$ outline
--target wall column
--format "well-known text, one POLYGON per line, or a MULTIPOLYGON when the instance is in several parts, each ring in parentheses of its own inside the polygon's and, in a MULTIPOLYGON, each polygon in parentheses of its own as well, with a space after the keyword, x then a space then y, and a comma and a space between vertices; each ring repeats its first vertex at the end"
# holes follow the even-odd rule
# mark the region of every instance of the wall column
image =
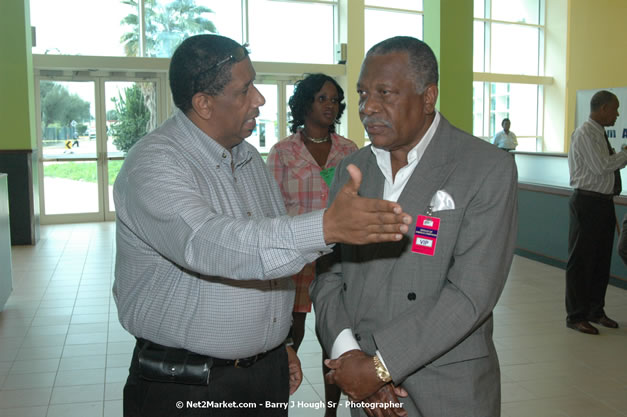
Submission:
POLYGON ((440 76, 439 87, 439 103, 438 108, 449 121, 459 128, 472 134, 473 118, 473 2, 466 0, 424 0, 424 40, 433 50, 438 60, 440 76))
POLYGON ((11 241, 12 245, 35 244, 39 237, 39 199, 36 128, 35 117, 33 69, 32 61, 29 0, 3 0, 0 4, 0 48, 2 55, 0 62, 0 134, 0 172, 8 173, 8 183, 11 241))

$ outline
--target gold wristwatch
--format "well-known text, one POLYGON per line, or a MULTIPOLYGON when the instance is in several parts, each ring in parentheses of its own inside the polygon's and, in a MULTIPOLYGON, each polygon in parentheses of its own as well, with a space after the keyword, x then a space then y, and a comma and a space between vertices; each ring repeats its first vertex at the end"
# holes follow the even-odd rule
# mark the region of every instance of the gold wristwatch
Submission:
POLYGON ((373 357, 374 364, 377 377, 383 382, 387 383, 391 381, 392 379, 390 374, 386 367, 385 367, 376 354, 373 357))

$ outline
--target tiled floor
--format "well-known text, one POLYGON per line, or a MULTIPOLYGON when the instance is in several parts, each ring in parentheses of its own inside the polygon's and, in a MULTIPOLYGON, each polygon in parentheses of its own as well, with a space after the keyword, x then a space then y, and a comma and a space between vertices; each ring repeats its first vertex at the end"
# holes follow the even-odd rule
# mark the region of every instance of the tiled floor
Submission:
MULTIPOLYGON (((0 416, 5 417, 121 417, 121 394, 134 341, 118 324, 111 292, 114 256, 114 223, 95 223, 75 225, 42 226, 40 243, 34 247, 13 247, 14 290, 0 318, 0 416)), ((621 324, 620 330, 601 329, 601 336, 582 335, 566 328, 564 324, 563 292, 564 274, 561 270, 516 256, 507 286, 495 313, 495 339, 502 366, 503 417, 604 417, 627 416, 627 291, 610 286, 607 297, 607 313, 621 324)), ((313 334, 313 315, 308 315, 306 340, 299 351, 306 379, 292 399, 314 407, 320 401, 323 389, 320 367, 320 350, 313 334)), ((323 411, 312 408, 293 408, 290 416, 323 416, 323 411)), ((341 407, 339 416, 348 416, 347 410, 341 407)))

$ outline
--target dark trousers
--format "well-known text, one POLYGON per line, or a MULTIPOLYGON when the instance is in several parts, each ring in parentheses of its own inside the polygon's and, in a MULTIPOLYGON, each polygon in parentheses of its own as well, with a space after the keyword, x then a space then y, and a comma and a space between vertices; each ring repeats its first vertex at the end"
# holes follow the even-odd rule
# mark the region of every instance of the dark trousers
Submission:
POLYGON ((263 358, 248 368, 238 368, 231 366, 215 366, 211 368, 209 386, 153 382, 142 379, 138 374, 138 349, 136 345, 132 358, 128 377, 123 394, 123 405, 124 417, 164 417, 221 416, 228 417, 287 416, 287 410, 279 408, 266 408, 267 401, 273 405, 289 402, 289 374, 286 349, 282 348, 271 351, 263 358), (227 407, 232 402, 242 406, 238 408, 227 407), (254 404, 248 408, 243 407, 243 403, 254 404))
POLYGON ((614 204, 612 199, 585 194, 575 191, 569 201, 570 214, 569 237, 569 255, 566 270, 566 299, 567 321, 572 323, 599 318, 604 315, 605 295, 609 280, 611 257, 614 237, 615 217, 614 204))

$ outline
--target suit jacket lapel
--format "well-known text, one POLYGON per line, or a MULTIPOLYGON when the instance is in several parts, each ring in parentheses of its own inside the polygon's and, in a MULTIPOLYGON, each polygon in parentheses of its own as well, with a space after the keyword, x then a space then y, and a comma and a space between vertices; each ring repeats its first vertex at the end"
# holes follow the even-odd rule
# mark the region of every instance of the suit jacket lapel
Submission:
MULTIPOLYGON (((415 223, 418 215, 424 215, 434 194, 440 189, 456 166, 456 149, 452 148, 450 138, 451 125, 442 115, 440 123, 430 143, 407 183, 398 200, 404 211, 412 216, 413 223, 406 234, 404 239, 399 242, 371 245, 360 248, 360 258, 366 261, 373 259, 378 259, 368 269, 368 274, 362 279, 363 285, 359 308, 356 313, 356 320, 363 316, 388 280, 388 276, 401 255, 411 244, 415 230, 415 223)), ((383 177, 376 162, 376 158, 372 155, 368 162, 375 167, 378 176, 383 177)), ((382 183, 379 193, 372 197, 381 198, 383 191, 382 183)), ((414 254, 419 257, 424 255, 414 254)))

